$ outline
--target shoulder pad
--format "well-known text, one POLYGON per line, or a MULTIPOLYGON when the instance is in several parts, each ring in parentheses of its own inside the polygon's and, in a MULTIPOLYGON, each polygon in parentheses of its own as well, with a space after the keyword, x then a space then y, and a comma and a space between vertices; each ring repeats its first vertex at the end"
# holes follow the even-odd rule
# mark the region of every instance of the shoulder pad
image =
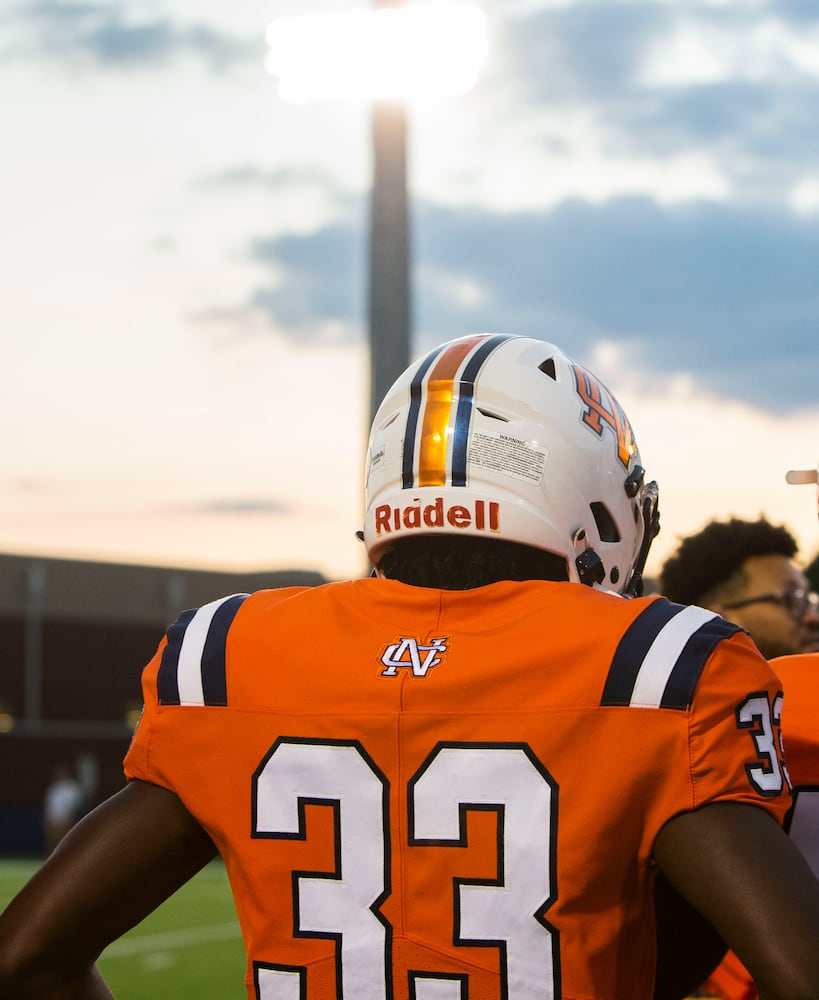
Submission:
POLYGON ((674 604, 664 599, 655 600, 633 621, 620 640, 608 673, 601 701, 602 706, 624 706, 686 710, 690 707, 700 675, 715 645, 742 630, 713 612, 699 607, 674 604))
POLYGON ((157 691, 159 703, 163 705, 227 705, 226 664, 226 644, 228 631, 240 607, 249 594, 235 594, 212 602, 199 608, 182 612, 176 622, 167 630, 167 644, 163 652, 157 676, 157 691))

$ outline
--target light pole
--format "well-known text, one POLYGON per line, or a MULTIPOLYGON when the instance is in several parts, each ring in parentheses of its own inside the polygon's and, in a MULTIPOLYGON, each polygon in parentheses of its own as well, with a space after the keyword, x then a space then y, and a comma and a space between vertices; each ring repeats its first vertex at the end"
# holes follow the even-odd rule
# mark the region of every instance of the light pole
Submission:
POLYGON ((401 0, 374 0, 370 15, 356 13, 276 19, 269 27, 267 69, 280 79, 279 92, 284 98, 301 102, 352 99, 369 100, 371 109, 372 171, 369 212, 368 279, 368 326, 370 361, 370 418, 395 378, 409 363, 412 324, 410 238, 407 171, 407 100, 417 96, 442 97, 465 93, 475 81, 487 49, 485 19, 479 8, 462 0, 414 6, 401 0))
MULTIPOLYGON (((408 202, 407 163, 407 113, 405 104, 399 100, 376 100, 371 103, 372 166, 369 220, 368 322, 370 360, 370 423, 394 379, 409 365, 412 323, 411 269, 410 265, 411 241, 408 202)), ((376 7, 399 6, 401 1, 376 0, 376 7)))

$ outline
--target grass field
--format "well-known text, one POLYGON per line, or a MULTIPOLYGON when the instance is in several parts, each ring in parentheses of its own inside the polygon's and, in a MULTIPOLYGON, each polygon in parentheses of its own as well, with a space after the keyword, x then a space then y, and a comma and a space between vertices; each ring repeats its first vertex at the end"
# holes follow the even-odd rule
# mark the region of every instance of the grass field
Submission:
MULTIPOLYGON (((148 918, 104 952, 97 965, 118 1000, 180 1000, 191 996, 199 1000, 246 1000, 243 983, 244 952, 227 879, 221 862, 213 862, 148 918)), ((0 860, 0 910, 34 871, 39 861, 0 860)))

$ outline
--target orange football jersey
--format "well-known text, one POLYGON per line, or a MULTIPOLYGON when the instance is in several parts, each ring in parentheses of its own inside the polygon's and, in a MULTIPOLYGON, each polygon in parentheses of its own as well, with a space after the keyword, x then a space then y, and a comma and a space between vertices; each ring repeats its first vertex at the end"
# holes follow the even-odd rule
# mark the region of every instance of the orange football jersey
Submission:
POLYGON ((758 1000, 758 992, 752 978, 745 967, 733 952, 729 950, 725 957, 700 990, 692 995, 700 1000, 758 1000))
MULTIPOLYGON (((782 716, 782 733, 786 764, 793 790, 794 802, 786 823, 790 835, 805 856, 815 874, 819 877, 819 726, 816 720, 816 713, 819 706, 819 653, 778 657, 770 661, 781 682, 784 693, 782 716)), ((736 956, 730 952, 706 982, 702 995, 720 1000, 757 1000, 758 994, 751 976, 736 956)))
POLYGON ((816 719, 819 708, 819 652, 777 658, 771 661, 771 665, 780 678, 785 694, 783 713, 783 743, 787 767, 794 793, 794 804, 786 825, 791 837, 805 856, 814 872, 819 878, 819 724, 816 719))
POLYGON ((652 845, 663 824, 678 813, 719 799, 754 803, 782 820, 791 798, 778 753, 779 688, 776 676, 743 632, 712 613, 651 598, 628 600, 578 585, 541 582, 501 583, 462 593, 415 588, 394 581, 368 580, 232 596, 179 616, 143 674, 144 712, 125 761, 126 775, 173 790, 209 833, 225 859, 248 956, 246 987, 252 1000, 558 1000, 631 1000, 652 994, 655 960, 652 845))

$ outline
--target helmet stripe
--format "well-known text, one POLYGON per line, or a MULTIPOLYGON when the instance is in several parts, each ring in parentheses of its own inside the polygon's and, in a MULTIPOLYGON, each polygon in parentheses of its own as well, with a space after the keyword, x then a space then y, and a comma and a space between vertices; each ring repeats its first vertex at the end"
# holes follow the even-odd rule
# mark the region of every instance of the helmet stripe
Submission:
POLYGON ((499 335, 488 338, 475 352, 465 367, 461 377, 452 452, 452 486, 466 486, 468 436, 473 406, 475 382, 479 372, 489 355, 502 343, 511 338, 507 335, 499 335))
POLYGON ((452 457, 453 467, 451 485, 466 486, 466 458, 475 384, 478 374, 489 355, 510 336, 480 334, 465 338, 431 353, 420 363, 410 386, 410 402, 404 444, 402 471, 402 486, 406 489, 415 486, 444 486, 447 478, 447 428, 454 422, 452 457), (420 439, 416 476, 415 447, 417 438, 420 439), (456 375, 463 365, 461 376, 456 381, 456 375))
POLYGON ((455 376, 466 358, 478 343, 486 339, 484 334, 459 341, 443 352, 431 372, 426 384, 426 400, 422 416, 417 479, 417 486, 443 486, 446 482, 447 429, 451 420, 453 402, 458 398, 455 376))
POLYGON ((402 489, 412 488, 414 484, 414 456, 419 414, 421 406, 423 382, 425 376, 430 367, 444 348, 438 348, 429 354, 420 364, 412 380, 410 388, 410 403, 404 440, 402 462, 402 489))

